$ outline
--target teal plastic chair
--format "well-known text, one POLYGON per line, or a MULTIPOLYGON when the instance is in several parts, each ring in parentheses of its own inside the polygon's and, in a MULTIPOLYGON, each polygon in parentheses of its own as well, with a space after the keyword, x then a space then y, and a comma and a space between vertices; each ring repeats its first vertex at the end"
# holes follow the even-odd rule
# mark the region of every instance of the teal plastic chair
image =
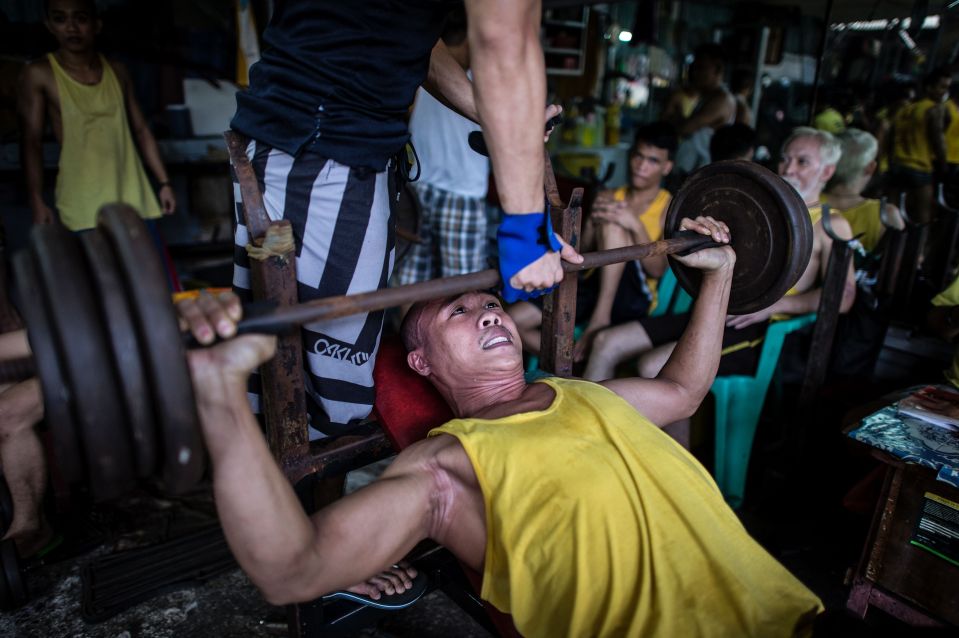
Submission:
MULTIPOLYGON (((543 376, 544 372, 539 369, 539 358, 535 355, 529 355, 525 371, 525 377, 527 382, 531 382, 543 376)), ((581 336, 586 326, 579 325, 574 327, 573 339, 575 343, 581 336)))
POLYGON ((711 391, 715 398, 715 479, 727 502, 735 509, 742 504, 747 471, 754 437, 765 398, 776 368, 786 335, 815 321, 816 313, 810 313, 771 323, 764 338, 755 376, 735 375, 717 377, 712 384, 711 391))
POLYGON ((688 311, 693 300, 688 293, 678 285, 677 279, 671 269, 667 268, 664 274, 660 279, 657 286, 657 304, 649 316, 654 317, 669 314, 681 314, 688 311))

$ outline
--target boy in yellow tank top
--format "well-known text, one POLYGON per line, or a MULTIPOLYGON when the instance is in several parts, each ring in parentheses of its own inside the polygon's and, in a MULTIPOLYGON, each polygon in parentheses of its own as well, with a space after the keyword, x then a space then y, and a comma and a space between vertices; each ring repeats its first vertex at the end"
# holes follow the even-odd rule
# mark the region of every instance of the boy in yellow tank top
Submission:
POLYGON ((60 45, 56 51, 26 66, 20 81, 18 108, 22 120, 24 169, 28 196, 34 223, 52 223, 58 219, 69 229, 78 231, 95 227, 97 209, 105 203, 123 202, 132 206, 147 220, 175 212, 176 200, 155 140, 135 98, 129 73, 121 63, 108 60, 96 51, 96 38, 102 26, 93 0, 49 0, 45 5, 44 24, 60 45), (61 149, 55 192, 56 213, 44 202, 42 140, 47 117, 61 149), (159 202, 146 175, 133 138, 158 184, 159 202))
MULTIPOLYGON (((719 362, 719 346, 735 261, 733 250, 726 246, 698 252, 679 260, 703 273, 701 290, 683 341, 658 379, 619 379, 597 384, 575 379, 524 380, 522 349, 513 323, 492 294, 476 292, 415 304, 401 327, 411 369, 430 380, 457 417, 403 450, 379 480, 308 517, 272 457, 245 399, 245 377, 273 352, 273 338, 248 335, 190 355, 203 430, 211 458, 218 515, 238 563, 273 604, 304 601, 343 587, 373 597, 410 588, 411 571, 397 562, 425 537, 437 541, 482 577, 481 597, 511 616, 520 635, 535 637, 809 636, 823 604, 749 535, 702 466, 657 427, 692 413, 704 398, 719 362)), ((679 225, 726 244, 730 234, 724 224, 701 217, 679 225)), ((231 334, 213 313, 207 322, 199 308, 190 315, 194 334, 231 334)))

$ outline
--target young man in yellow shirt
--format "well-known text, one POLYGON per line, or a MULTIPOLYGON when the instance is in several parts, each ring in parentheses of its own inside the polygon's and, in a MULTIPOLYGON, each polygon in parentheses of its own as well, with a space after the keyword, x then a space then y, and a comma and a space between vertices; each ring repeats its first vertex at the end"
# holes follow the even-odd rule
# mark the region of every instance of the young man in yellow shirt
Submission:
MULTIPOLYGON (((657 122, 640 127, 628 154, 629 162, 628 184, 619 188, 601 191, 596 197, 582 231, 580 249, 585 251, 611 249, 641 243, 647 243, 662 239, 666 210, 671 199, 671 194, 660 185, 672 169, 672 158, 678 143, 676 131, 669 123, 657 122)), ((585 357, 594 334, 604 328, 643 317, 651 307, 654 298, 656 281, 665 272, 666 259, 663 255, 610 265, 586 273, 581 277, 577 300, 577 323, 587 322, 584 332, 574 347, 574 358, 578 361, 585 357)), ((508 310, 518 326, 527 351, 538 355, 540 345, 541 303, 534 300, 512 304, 508 310)))
POLYGON ((45 3, 44 24, 60 45, 56 51, 27 65, 22 74, 18 96, 23 135, 23 160, 29 202, 35 223, 51 223, 58 220, 71 230, 79 231, 95 227, 98 208, 105 203, 122 202, 134 207, 146 220, 175 212, 176 199, 154 138, 134 94, 130 75, 123 65, 100 54, 96 48, 96 38, 103 26, 93 0, 49 0, 45 3), (55 193, 56 213, 43 199, 42 137, 48 116, 61 150, 55 193), (153 191, 134 143, 134 137, 145 162, 158 182, 157 196, 153 191))

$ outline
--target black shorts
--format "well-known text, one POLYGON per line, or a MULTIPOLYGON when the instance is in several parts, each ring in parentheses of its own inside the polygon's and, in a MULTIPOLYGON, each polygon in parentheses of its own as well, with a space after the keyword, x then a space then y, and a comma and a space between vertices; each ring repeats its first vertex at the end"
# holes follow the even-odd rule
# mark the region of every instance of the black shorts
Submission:
POLYGON ((905 191, 909 191, 932 184, 933 180, 932 173, 917 170, 901 166, 892 166, 887 174, 887 184, 893 188, 905 191))
MULTIPOLYGON (((722 345, 723 352, 717 375, 751 375, 755 373, 761 352, 762 341, 770 322, 764 321, 739 329, 725 327, 722 345)), ((676 341, 680 338, 690 321, 691 313, 642 318, 639 322, 647 333, 654 346, 676 341)))
MULTIPOLYGON (((646 283, 646 277, 639 264, 635 261, 625 262, 625 267, 616 292, 611 313, 611 325, 617 325, 642 318, 647 316, 652 300, 650 291, 646 283)), ((598 297, 600 278, 600 269, 593 269, 580 273, 577 289, 575 322, 578 325, 587 323, 592 315, 598 297)), ((533 304, 542 309, 544 295, 530 300, 533 304)))

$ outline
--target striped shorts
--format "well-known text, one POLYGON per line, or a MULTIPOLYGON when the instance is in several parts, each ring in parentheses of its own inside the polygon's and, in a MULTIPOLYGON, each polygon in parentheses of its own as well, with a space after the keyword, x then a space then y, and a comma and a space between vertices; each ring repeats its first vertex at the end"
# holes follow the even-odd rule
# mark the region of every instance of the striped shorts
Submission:
MULTIPOLYGON (((389 193, 391 172, 346 166, 314 153, 305 152, 295 157, 253 140, 247 149, 270 220, 290 220, 296 243, 296 270, 300 303, 325 297, 366 292, 385 287, 392 271, 394 241, 389 193)), ((340 433, 369 416, 374 398, 372 373, 384 319, 383 310, 302 325, 306 379, 307 404, 311 427, 324 434, 340 433)), ((234 174, 234 191, 236 220, 233 288, 246 301, 251 298, 249 260, 245 248, 248 238, 239 186, 234 174)), ((259 374, 252 376, 248 395, 254 412, 259 412, 259 374)))
POLYGON ((398 286, 437 278, 472 273, 487 268, 486 207, 484 198, 466 197, 421 183, 415 182, 409 185, 414 189, 421 211, 418 234, 423 243, 413 243, 397 267, 393 283, 398 286))

